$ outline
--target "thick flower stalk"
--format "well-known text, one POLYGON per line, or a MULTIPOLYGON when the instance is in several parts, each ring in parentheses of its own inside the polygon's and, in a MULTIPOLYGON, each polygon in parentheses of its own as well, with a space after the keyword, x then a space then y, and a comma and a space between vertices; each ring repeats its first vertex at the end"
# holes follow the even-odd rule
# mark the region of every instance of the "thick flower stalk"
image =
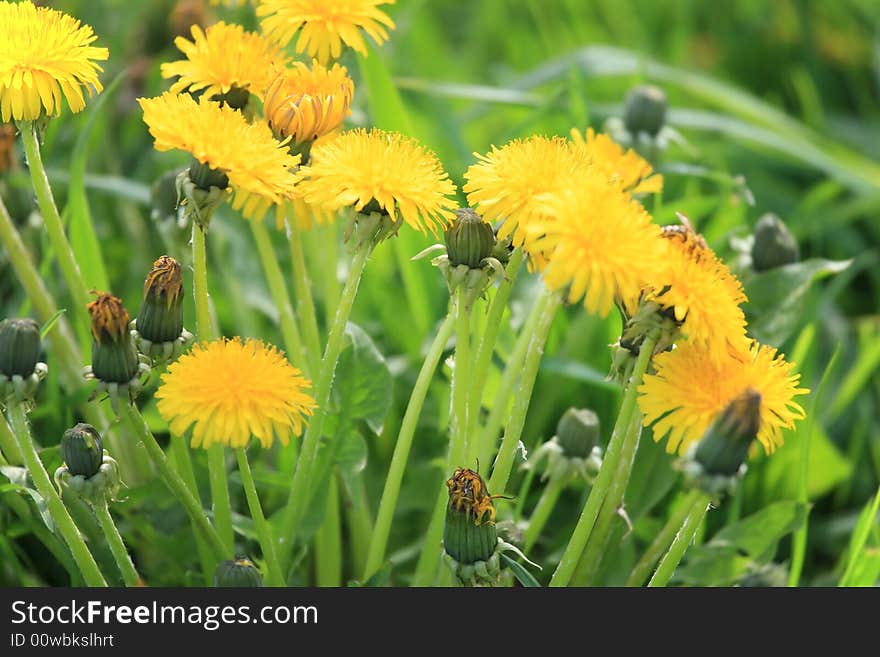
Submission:
POLYGON ((291 489, 282 533, 289 543, 284 547, 289 554, 311 490, 310 482, 337 364, 343 344, 344 331, 367 260, 374 247, 406 224, 422 232, 446 226, 453 218, 454 201, 450 198, 455 188, 436 156, 412 139, 379 130, 353 130, 313 149, 310 163, 299 170, 298 190, 304 199, 329 211, 354 210, 353 223, 348 232, 355 235, 354 259, 329 332, 316 383, 317 411, 306 432, 291 489))
POLYGON ((378 6, 385 4, 393 4, 393 0, 259 0, 257 11, 264 32, 286 47, 299 32, 296 44, 296 51, 306 53, 324 63, 341 55, 343 43, 360 54, 366 54, 367 50, 361 30, 380 45, 388 38, 388 30, 394 28, 394 23, 378 6))

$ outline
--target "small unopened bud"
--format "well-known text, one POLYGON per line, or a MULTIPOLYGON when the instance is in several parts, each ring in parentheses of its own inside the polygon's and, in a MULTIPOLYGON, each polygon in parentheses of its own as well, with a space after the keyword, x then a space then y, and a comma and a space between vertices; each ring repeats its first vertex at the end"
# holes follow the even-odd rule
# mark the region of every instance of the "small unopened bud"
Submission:
POLYGON ((82 476, 88 478, 96 474, 99 470, 103 461, 103 445, 101 437, 95 428, 88 424, 80 423, 65 431, 62 438, 60 448, 62 458, 70 474, 82 476))
POLYGON ((569 408, 560 419, 557 426, 556 438, 566 457, 573 458, 587 458, 592 453, 593 449, 598 443, 600 426, 598 417, 593 410, 569 408))
POLYGON ((653 85, 639 85, 630 90, 626 97, 624 105, 624 125, 631 134, 646 133, 653 137, 657 135, 664 126, 667 108, 667 96, 663 90, 653 85))
POLYGON ((758 272, 772 269, 799 261, 800 255, 798 243, 783 221, 773 213, 767 213, 758 220, 753 233, 754 237, 751 253, 752 257, 753 269, 758 272))
POLYGON ((699 464, 705 473, 711 476, 724 476, 728 477, 736 475, 745 462, 750 448, 758 433, 760 426, 761 397, 759 393, 750 389, 729 404, 709 427, 699 443, 693 458, 699 464))
POLYGON ((0 324, 0 373, 11 379, 14 375, 24 378, 30 377, 34 372, 40 357, 41 349, 41 341, 40 328, 34 320, 27 318, 22 319, 4 319, 0 324))
POLYGON ((103 382, 123 384, 129 382, 138 375, 140 362, 137 351, 129 331, 130 315, 123 305, 121 300, 108 293, 98 293, 98 298, 87 306, 92 319, 91 330, 93 336, 91 373, 103 382))
POLYGON ((248 89, 233 85, 227 92, 213 95, 210 100, 226 105, 235 110, 244 111, 248 105, 251 95, 248 89))
POLYGON ((223 171, 213 168, 194 159, 193 160, 188 171, 190 180, 196 188, 205 191, 210 191, 212 187, 224 190, 229 186, 229 180, 227 175, 223 171))
POLYGON ((142 337, 154 343, 170 342, 178 339, 183 329, 183 285, 181 268, 178 262, 169 256, 163 255, 153 263, 153 267, 145 280, 143 301, 137 317, 137 330, 142 337))
POLYGON ((180 174, 180 170, 170 170, 155 180, 151 187, 151 216, 153 220, 159 221, 172 219, 176 219, 179 201, 176 181, 180 174))
POLYGON ((220 563, 215 571, 214 586, 219 588, 228 587, 253 588, 262 587, 262 576, 258 568, 247 558, 239 555, 235 560, 227 560, 220 563))
POLYGON ((486 223, 471 208, 463 208, 456 211, 456 217, 453 223, 445 232, 445 242, 450 265, 457 266, 463 264, 471 268, 478 268, 482 266, 482 261, 491 255, 496 245, 495 234, 490 224, 486 223))

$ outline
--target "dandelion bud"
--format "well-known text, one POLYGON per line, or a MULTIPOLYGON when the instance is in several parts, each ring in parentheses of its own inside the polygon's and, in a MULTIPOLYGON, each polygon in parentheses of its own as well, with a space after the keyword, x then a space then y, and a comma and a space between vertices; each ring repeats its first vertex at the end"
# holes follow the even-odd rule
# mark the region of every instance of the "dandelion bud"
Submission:
POLYGON ((218 94, 211 95, 211 100, 228 106, 239 111, 244 111, 248 104, 251 95, 248 89, 232 85, 227 92, 218 94))
POLYGON ((456 211, 456 218, 450 227, 445 230, 445 242, 450 265, 457 266, 463 264, 471 268, 479 268, 483 260, 491 255, 496 244, 495 234, 491 226, 480 218, 475 211, 469 208, 462 208, 456 211))
POLYGON ((761 272, 799 261, 800 255, 797 241, 780 218, 772 213, 767 213, 760 218, 754 229, 754 240, 751 253, 754 270, 761 272))
POLYGON ((33 319, 4 319, 0 324, 0 373, 11 379, 13 376, 30 377, 34 372, 40 357, 41 349, 41 338, 39 326, 33 319))
POLYGON ((84 423, 80 423, 65 431, 62 438, 60 448, 62 458, 70 474, 90 478, 98 472, 103 460, 103 445, 101 437, 93 426, 84 423))
POLYGON ((121 300, 107 293, 100 293, 97 299, 87 306, 92 319, 91 330, 93 336, 92 355, 92 372, 95 377, 106 382, 127 383, 138 374, 139 361, 136 349, 129 332, 130 315, 123 305, 121 300))
POLYGON ((247 558, 243 556, 237 556, 235 560, 227 560, 220 563, 215 571, 214 586, 220 588, 228 587, 251 588, 262 587, 262 576, 258 568, 247 558))
POLYGON ((444 547, 447 554, 459 564, 468 565, 488 561, 494 553, 497 543, 497 535, 494 520, 495 512, 491 497, 486 490, 485 483, 478 473, 468 469, 457 469, 447 483, 449 495, 444 531, 444 547))
POLYGON ((201 163, 197 159, 193 159, 188 170, 189 179, 197 189, 204 191, 210 191, 213 187, 224 191, 229 185, 229 180, 227 175, 223 171, 213 168, 206 164, 201 163))
POLYGON ((711 476, 723 476, 730 477, 738 473, 746 460, 749 449, 756 438, 760 425, 761 395, 755 391, 750 389, 729 404, 709 427, 699 443, 694 456, 695 461, 701 465, 704 472, 711 476))
POLYGON ((153 267, 144 282, 144 297, 137 319, 137 330, 141 337, 154 343, 172 342, 180 337, 183 330, 183 286, 181 268, 178 262, 167 255, 163 255, 153 263, 153 267))
POLYGON ((264 99, 264 114, 270 127, 279 139, 290 138, 291 150, 301 154, 303 163, 307 163, 311 145, 318 138, 338 128, 349 114, 354 87, 345 67, 335 64, 329 69, 314 61, 311 67, 297 61, 290 69, 283 72, 270 84, 264 99))
POLYGON ((155 180, 151 187, 151 219, 158 221, 172 219, 176 219, 179 201, 176 181, 180 173, 180 170, 170 170, 155 180))
POLYGON ((594 447, 598 444, 599 434, 599 418, 593 410, 569 408, 560 419, 557 426, 556 437, 566 456, 570 458, 587 458, 592 452, 594 447))
POLYGON ((665 122, 667 107, 667 97, 663 90, 653 85, 639 85, 630 90, 626 97, 624 107, 624 125, 631 134, 646 133, 653 137, 659 133, 665 122))

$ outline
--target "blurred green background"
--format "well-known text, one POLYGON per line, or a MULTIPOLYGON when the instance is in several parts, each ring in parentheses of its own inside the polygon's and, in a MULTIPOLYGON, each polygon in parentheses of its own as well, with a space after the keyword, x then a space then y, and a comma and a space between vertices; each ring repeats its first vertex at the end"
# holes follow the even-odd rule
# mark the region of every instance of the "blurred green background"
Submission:
MULTIPOLYGON (((704 541, 723 526, 776 502, 797 499, 802 446, 812 430, 808 491, 812 503, 804 584, 836 583, 858 516, 880 480, 880 316, 880 219, 880 5, 875 0, 702 2, 695 0, 402 0, 386 8, 398 27, 369 58, 343 57, 357 83, 351 125, 377 125, 416 136, 437 153, 458 185, 477 152, 529 134, 567 134, 621 114, 624 95, 635 84, 652 81, 670 97, 669 124, 680 136, 658 165, 667 178, 663 199, 647 206, 664 225, 682 211, 730 263, 738 263, 735 247, 764 212, 776 212, 795 234, 809 267, 784 280, 756 281, 743 269, 747 292, 756 291, 748 312, 757 337, 797 357, 804 384, 815 390, 835 351, 839 352, 822 397, 802 398, 813 414, 772 458, 756 457, 739 495, 709 516, 704 541)), ((155 153, 135 98, 158 94, 169 85, 159 77, 159 63, 180 57, 172 41, 193 23, 222 19, 257 28, 252 7, 214 7, 197 0, 60 0, 48 3, 90 24, 111 54, 102 77, 107 90, 82 113, 51 121, 43 153, 61 207, 86 194, 106 272, 89 259, 90 280, 111 288, 136 313, 143 279, 153 260, 164 252, 189 263, 188 234, 157 209, 151 186, 162 174, 187 163, 181 153, 155 153)), ((427 343, 449 299, 440 275, 427 261, 407 262, 433 239, 402 232, 400 239, 379 249, 368 267, 352 318, 372 336, 394 377, 393 405, 378 436, 363 427, 368 454, 360 480, 375 510, 398 425, 427 343)), ((621 322, 614 316, 602 322, 574 306, 556 319, 523 434, 530 449, 551 436, 559 415, 570 405, 594 407, 607 429, 612 425, 620 393, 604 379, 621 322)), ((240 217, 225 208, 211 226, 209 261, 212 293, 224 335, 254 335, 281 344, 273 308, 249 232, 240 217)), ((391 582, 406 584, 437 488, 445 477, 438 466, 447 446, 448 367, 436 379, 422 418, 389 548, 396 565, 391 582)), ((607 557, 602 581, 618 584, 664 517, 678 490, 670 459, 645 433, 626 504, 635 530, 618 530, 619 546, 607 557)), ((133 486, 120 512, 138 559, 167 568, 166 584, 183 583, 192 561, 191 544, 174 539, 188 530, 181 516, 158 520, 164 493, 159 486, 133 486), (159 523, 150 531, 139 526, 138 508, 159 523)), ((65 294, 41 233, 20 151, 7 140, 0 192, 60 299, 65 294)), ((53 445, 76 417, 72 404, 89 392, 62 388, 53 377, 33 415, 43 445, 53 445)), ((554 564, 573 527, 585 491, 567 490, 532 558, 554 564)), ((490 395, 534 292, 535 278, 519 278, 489 380, 490 395)), ((36 542, 23 530, 3 547, 50 584, 63 580, 36 542)), ((790 556, 790 538, 725 578, 701 572, 689 583, 731 583, 771 562, 785 565, 790 556)), ((11 317, 29 310, 4 254, 0 251, 0 314, 11 317)), ((322 228, 306 238, 313 265, 334 229, 322 228)), ((262 484, 274 502, 275 469, 273 454, 264 454, 262 484)), ((0 584, 21 582, 21 570, 0 567, 0 584)), ((163 438, 168 434, 146 396, 144 409, 163 438)), ((339 284, 320 275, 314 280, 320 305, 322 287, 339 284)), ((880 549, 880 532, 874 522, 868 548, 880 549)), ((517 504, 500 503, 499 517, 511 517, 517 504)), ((539 491, 536 483, 523 501, 527 512, 539 491)), ((285 268, 287 253, 279 233, 276 248, 285 268)), ((519 474, 508 492, 518 494, 519 474)))

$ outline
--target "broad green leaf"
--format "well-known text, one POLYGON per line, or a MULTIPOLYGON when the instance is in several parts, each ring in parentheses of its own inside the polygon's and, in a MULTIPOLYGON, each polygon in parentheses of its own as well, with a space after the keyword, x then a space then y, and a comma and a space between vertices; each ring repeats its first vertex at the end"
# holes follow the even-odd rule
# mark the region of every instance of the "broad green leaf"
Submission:
POLYGON ((743 282, 748 301, 743 306, 749 325, 749 333, 763 343, 780 346, 800 325, 807 293, 815 280, 843 271, 851 264, 852 260, 834 261, 816 258, 743 277, 743 282))
POLYGON ((50 532, 54 532, 55 528, 54 522, 48 509, 48 506, 45 500, 37 490, 31 486, 28 480, 28 472, 27 468, 14 466, 0 466, 0 474, 4 475, 10 482, 4 489, 27 495, 33 500, 39 516, 50 532))
MULTIPOLYGON (((799 474, 801 463, 800 441, 804 440, 808 422, 800 422, 796 433, 787 435, 785 444, 763 463, 760 483, 756 478, 751 485, 760 485, 765 499, 794 499, 798 497, 799 483, 799 474)), ((810 501, 817 499, 851 476, 853 466, 830 439, 822 426, 816 422, 811 439, 807 476, 807 490, 810 501)))
POLYGON ((741 554, 733 546, 708 545, 695 548, 691 548, 685 556, 686 561, 677 568, 673 578, 674 582, 695 586, 730 586, 742 578, 754 563, 751 559, 741 554))
POLYGON ((375 434, 381 431, 384 419, 390 408, 391 400, 389 393, 392 387, 392 378, 385 359, 367 334, 355 324, 349 323, 346 328, 345 345, 340 356, 332 388, 333 405, 337 412, 343 412, 348 422, 358 419, 363 419, 375 434))
POLYGON ((806 514, 806 507, 794 501, 785 501, 775 503, 748 517, 724 528, 711 539, 709 546, 730 546, 754 559, 763 561, 772 558, 776 545, 780 539, 794 530, 803 522, 806 514))
POLYGON ((354 474, 361 472, 366 467, 368 455, 368 449, 366 441, 361 433, 353 429, 349 429, 337 437, 339 444, 336 448, 335 462, 344 472, 354 474))

